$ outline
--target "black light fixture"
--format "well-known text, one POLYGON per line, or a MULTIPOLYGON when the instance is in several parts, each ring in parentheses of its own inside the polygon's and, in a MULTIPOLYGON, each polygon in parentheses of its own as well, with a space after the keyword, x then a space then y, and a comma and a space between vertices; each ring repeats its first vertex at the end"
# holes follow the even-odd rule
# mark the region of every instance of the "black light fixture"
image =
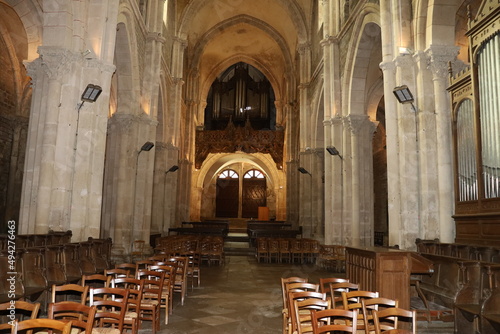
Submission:
POLYGON ((101 93, 102 92, 102 88, 98 85, 88 84, 83 93, 80 99, 84 102, 91 102, 91 103, 95 102, 101 93))
POLYGON ((143 145, 141 148, 139 154, 142 151, 149 151, 154 147, 154 143, 148 141, 144 144, 143 145))
POLYGON ((311 175, 310 172, 308 172, 305 168, 301 167, 300 168, 299 166, 298 171, 303 174, 307 174, 311 175))
POLYGON ((176 165, 171 166, 165 173, 166 173, 166 174, 170 172, 174 172, 178 170, 180 168, 176 165))
POLYGON ((400 103, 410 103, 414 102, 414 98, 411 92, 407 86, 406 85, 402 85, 394 88, 393 92, 396 97, 400 103))
POLYGON ((334 156, 336 155, 340 157, 340 159, 344 159, 343 158, 340 154, 338 150, 333 146, 327 146, 326 149, 327 150, 329 154, 334 156))

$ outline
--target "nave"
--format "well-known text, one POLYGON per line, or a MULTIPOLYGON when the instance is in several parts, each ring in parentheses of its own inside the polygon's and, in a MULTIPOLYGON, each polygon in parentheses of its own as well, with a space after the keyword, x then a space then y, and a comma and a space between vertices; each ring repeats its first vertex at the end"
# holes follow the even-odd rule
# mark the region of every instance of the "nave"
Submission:
MULTIPOLYGON (((224 266, 203 266, 201 287, 196 287, 188 293, 185 303, 182 307, 178 298, 174 300, 174 312, 169 318, 168 326, 162 322, 160 334, 179 334, 202 333, 211 334, 234 333, 243 334, 247 333, 272 334, 282 333, 282 295, 280 283, 281 278, 288 277, 301 277, 308 278, 309 282, 319 283, 320 278, 334 277, 345 278, 345 273, 335 273, 324 270, 315 265, 279 264, 258 263, 254 256, 235 256, 227 255, 224 266)), ((453 325, 449 323, 417 321, 417 333, 453 333, 453 325)), ((149 322, 139 331, 147 334, 149 322)))

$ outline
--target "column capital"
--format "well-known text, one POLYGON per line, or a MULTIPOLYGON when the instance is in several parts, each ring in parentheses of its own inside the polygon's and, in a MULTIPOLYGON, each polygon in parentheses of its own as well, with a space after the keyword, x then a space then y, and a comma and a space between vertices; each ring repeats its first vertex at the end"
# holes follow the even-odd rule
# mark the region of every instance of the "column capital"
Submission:
POLYGON ((366 115, 354 115, 352 114, 345 117, 344 120, 346 124, 348 129, 355 135, 359 134, 362 129, 369 129, 373 125, 370 121, 368 116, 366 115))
POLYGON ((183 48, 186 48, 188 44, 188 43, 187 39, 184 39, 177 36, 174 36, 173 39, 174 42, 183 48))
POLYGON ((390 61, 386 62, 382 62, 379 64, 379 68, 385 73, 386 72, 390 72, 390 71, 394 72, 396 68, 396 65, 394 61, 390 61))
POLYGON ((64 74, 71 72, 70 67, 73 63, 78 62, 82 62, 84 57, 79 53, 75 53, 67 49, 57 47, 45 46, 38 47, 38 52, 40 56, 41 61, 41 65, 44 70, 50 79, 62 78, 64 74))
POLYGON ((306 42, 298 44, 297 49, 298 49, 298 53, 302 56, 304 55, 311 50, 311 43, 309 42, 306 42))
POLYGON ((432 45, 425 51, 425 55, 427 58, 428 66, 432 73, 434 79, 447 79, 449 76, 449 62, 455 62, 460 49, 458 46, 436 46, 432 45))

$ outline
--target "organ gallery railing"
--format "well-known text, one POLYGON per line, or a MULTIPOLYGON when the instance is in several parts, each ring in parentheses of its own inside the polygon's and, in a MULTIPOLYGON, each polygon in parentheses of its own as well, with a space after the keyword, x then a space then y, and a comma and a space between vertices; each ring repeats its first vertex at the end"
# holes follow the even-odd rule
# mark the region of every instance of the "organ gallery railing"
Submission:
POLYGON ((237 152, 270 154, 276 164, 278 169, 282 169, 283 159, 284 135, 284 130, 253 130, 248 119, 244 127, 237 127, 230 121, 225 130, 196 130, 196 137, 195 167, 199 169, 204 161, 210 153, 233 153, 237 152))

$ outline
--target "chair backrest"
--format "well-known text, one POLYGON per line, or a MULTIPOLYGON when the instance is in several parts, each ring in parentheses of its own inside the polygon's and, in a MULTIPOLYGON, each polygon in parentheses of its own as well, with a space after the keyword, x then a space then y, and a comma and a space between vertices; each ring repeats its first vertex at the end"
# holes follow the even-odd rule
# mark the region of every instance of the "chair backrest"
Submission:
MULTIPOLYGON (((37 319, 40 307, 40 303, 32 303, 24 301, 14 301, 15 313, 15 317, 17 320, 21 320, 20 317, 23 316, 30 319, 37 319)), ((0 316, 8 313, 10 316, 10 311, 12 308, 11 302, 8 302, 0 304, 0 316)))
POLYGON ((72 328, 76 328, 81 329, 83 333, 87 334, 91 334, 95 316, 96 310, 96 306, 87 306, 79 303, 73 302, 60 302, 58 303, 50 303, 48 310, 48 318, 51 319, 58 320, 66 322, 70 320, 72 324, 72 328))
POLYGON ((354 283, 346 282, 340 282, 338 283, 330 283, 330 294, 332 302, 332 308, 336 308, 341 307, 343 306, 341 292, 347 292, 355 290, 359 290, 359 285, 354 283))
POLYGON ((138 280, 145 279, 153 279, 158 280, 162 279, 163 280, 165 275, 163 272, 150 270, 139 270, 136 274, 136 279, 140 279, 138 280))
MULTIPOLYGON (((90 299, 89 304, 90 306, 99 304, 97 302, 104 300, 109 300, 123 302, 125 303, 125 306, 127 306, 129 295, 129 290, 120 288, 91 288, 89 293, 90 299)), ((98 311, 99 314, 99 308, 98 311)))
POLYGON ((293 276, 294 277, 281 278, 282 300, 283 298, 283 308, 286 308, 287 293, 286 285, 290 283, 306 283, 308 282, 308 278, 299 277, 293 276))
POLYGON ((377 311, 382 309, 394 307, 398 307, 398 300, 391 299, 387 298, 380 297, 376 298, 366 299, 361 299, 363 319, 364 323, 365 333, 375 333, 375 325, 373 319, 372 311, 377 309, 377 311))
POLYGON ((24 333, 31 330, 44 331, 57 331, 51 333, 70 334, 72 326, 71 321, 67 322, 60 321, 51 319, 30 319, 19 322, 15 322, 13 328, 12 333, 24 333))
POLYGON ((83 286, 75 284, 69 284, 57 285, 53 284, 51 290, 51 301, 53 304, 62 300, 57 300, 58 295, 63 295, 65 301, 76 301, 80 302, 81 304, 85 304, 88 296, 89 286, 83 286), (70 300, 67 298, 71 298, 70 300))
POLYGON ((383 333, 388 330, 395 329, 399 329, 401 326, 401 322, 411 322, 411 333, 416 334, 416 310, 408 310, 400 308, 394 308, 389 308, 382 310, 373 310, 372 312, 375 325, 375 333, 378 334, 383 333))
POLYGON ((142 287, 143 281, 133 278, 127 277, 122 278, 115 278, 111 280, 111 287, 114 288, 126 289, 129 291, 128 304, 128 311, 138 312, 139 310, 140 302, 142 298, 142 287))
POLYGON ((109 287, 110 279, 111 281, 111 276, 107 276, 102 274, 93 274, 91 275, 83 275, 82 278, 81 282, 82 286, 86 286, 87 285, 91 288, 105 287, 109 287))
POLYGON ((294 300, 293 303, 294 303, 293 312, 294 316, 292 318, 292 331, 295 331, 299 334, 312 333, 311 316, 310 310, 324 310, 330 308, 330 300, 320 300, 313 298, 301 300, 294 300))
MULTIPOLYGON (((109 276, 113 277, 111 278, 126 277, 130 277, 130 269, 116 268, 112 269, 108 269, 104 270, 104 275, 109 276)), ((135 272, 135 267, 134 270, 135 272)))
POLYGON ((362 308, 361 299, 365 299, 378 298, 380 293, 371 291, 359 290, 355 290, 353 291, 341 291, 342 302, 343 308, 347 310, 358 309, 360 312, 362 308))
POLYGON ((357 329, 357 311, 355 310, 352 311, 340 309, 326 309, 321 311, 311 310, 311 321, 314 334, 328 333, 332 332, 339 333, 356 333, 357 329))
POLYGON ((328 278, 321 278, 319 279, 320 291, 324 293, 330 293, 330 283, 342 283, 349 282, 349 280, 345 278, 330 277, 328 278))
MULTIPOLYGON (((115 328, 122 332, 124 323, 125 314, 127 307, 127 301, 123 300, 119 301, 107 299, 108 300, 98 300, 94 301, 94 306, 96 307, 97 311, 95 315, 94 329, 108 327, 115 328)), ((128 291, 127 293, 127 300, 128 298, 128 291)), ((92 294, 92 288, 91 290, 91 296, 92 294)))
POLYGON ((119 264, 115 264, 115 268, 118 269, 122 269, 129 270, 130 272, 130 274, 135 275, 136 267, 136 263, 121 263, 119 264))
POLYGON ((134 275, 140 270, 148 270, 149 268, 149 266, 154 265, 156 261, 152 260, 140 260, 135 262, 135 266, 134 275))

